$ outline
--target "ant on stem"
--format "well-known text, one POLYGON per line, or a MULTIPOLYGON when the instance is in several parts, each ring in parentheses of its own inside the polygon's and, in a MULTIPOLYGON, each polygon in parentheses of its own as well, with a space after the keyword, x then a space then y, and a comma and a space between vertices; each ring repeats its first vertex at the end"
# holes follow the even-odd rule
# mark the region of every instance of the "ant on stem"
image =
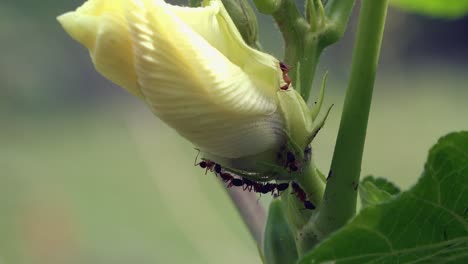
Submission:
POLYGON ((293 181, 291 185, 293 190, 293 193, 291 194, 295 194, 297 197, 303 204, 305 208, 310 210, 314 210, 316 207, 311 201, 307 200, 307 196, 305 192, 297 183, 293 181))

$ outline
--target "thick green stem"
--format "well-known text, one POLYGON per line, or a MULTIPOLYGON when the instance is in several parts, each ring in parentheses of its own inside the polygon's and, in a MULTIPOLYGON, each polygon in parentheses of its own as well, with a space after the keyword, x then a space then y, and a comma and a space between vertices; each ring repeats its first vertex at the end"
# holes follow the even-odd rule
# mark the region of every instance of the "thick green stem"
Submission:
MULTIPOLYGON (((306 228, 310 218, 317 212, 314 210, 306 209, 302 201, 299 200, 296 194, 289 192, 282 195, 282 202, 285 214, 294 234, 296 243, 296 247, 299 254, 305 253, 313 247, 317 241, 315 232, 308 232, 307 228, 305 233, 303 228, 306 228)), ((323 178, 318 173, 314 165, 311 163, 303 168, 303 172, 297 176, 296 180, 307 195, 306 199, 314 204, 318 208, 321 206, 325 185, 323 178)))
POLYGON ((386 15, 388 0, 363 0, 361 10, 349 84, 345 99, 341 122, 336 143, 330 172, 323 202, 314 224, 320 239, 325 237, 345 224, 355 214, 357 198, 357 186, 359 181, 363 151, 374 83, 386 15))
MULTIPOLYGON (((317 172, 315 167, 311 162, 304 167, 302 173, 297 176, 295 180, 305 192, 307 195, 307 199, 313 203, 317 208, 321 205, 324 192, 325 188, 325 184, 321 177, 317 172)), ((311 210, 305 209, 304 205, 297 197, 297 195, 292 193, 293 191, 291 187, 291 191, 283 194, 282 196, 282 200, 284 203, 285 209, 287 213, 289 222, 294 226, 295 230, 299 230, 309 221, 311 214, 315 211, 311 210)))

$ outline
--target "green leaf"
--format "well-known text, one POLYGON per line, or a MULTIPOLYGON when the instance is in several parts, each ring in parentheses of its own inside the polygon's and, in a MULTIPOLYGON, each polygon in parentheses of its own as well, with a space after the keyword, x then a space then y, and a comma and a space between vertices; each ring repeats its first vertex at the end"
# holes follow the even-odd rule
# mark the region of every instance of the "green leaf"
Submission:
POLYGON ((395 195, 399 193, 400 193, 400 189, 396 185, 384 178, 376 178, 372 176, 366 176, 361 182, 361 184, 363 184, 367 182, 370 182, 379 189, 388 193, 391 195, 395 195))
POLYGON ((282 210, 281 201, 279 200, 274 200, 270 205, 267 222, 265 230, 264 243, 264 255, 267 264, 279 264, 292 263, 296 262, 298 258, 294 236, 289 226, 282 210))
POLYGON ((338 263, 468 263, 468 132, 451 133, 441 139, 431 150, 423 174, 418 183, 410 190, 402 193, 389 202, 364 208, 351 222, 320 244, 300 261, 300 264, 329 262, 338 263))
POLYGON ((385 202, 391 199, 392 195, 385 191, 379 188, 371 182, 367 181, 360 184, 359 189, 360 199, 363 207, 366 207, 370 205, 374 205, 385 202))
POLYGON ((390 0, 390 4, 394 6, 407 11, 435 17, 455 18, 464 16, 468 14, 468 0, 390 0))
POLYGON ((360 198, 363 207, 366 207, 370 205, 374 205, 385 202, 391 199, 392 197, 400 192, 399 188, 392 183, 385 179, 381 178, 376 178, 369 176, 362 180, 359 186, 359 190, 360 198))

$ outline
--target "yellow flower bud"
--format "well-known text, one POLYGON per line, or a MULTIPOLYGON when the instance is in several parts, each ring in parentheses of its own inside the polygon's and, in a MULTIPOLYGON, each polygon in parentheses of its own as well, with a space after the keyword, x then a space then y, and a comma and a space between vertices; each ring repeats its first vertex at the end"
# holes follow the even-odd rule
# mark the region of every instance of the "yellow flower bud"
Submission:
POLYGON ((156 115, 180 134, 200 148, 204 155, 227 167, 248 171, 258 171, 258 163, 275 163, 278 150, 289 143, 291 134, 298 138, 295 146, 304 149, 309 143, 311 127, 310 111, 295 90, 284 91, 279 88, 285 83, 278 59, 249 47, 244 41, 220 0, 205 0, 202 7, 193 8, 170 5, 161 0, 89 0, 75 11, 66 13, 57 18, 68 34, 88 49, 97 71, 107 78, 145 101, 156 115))
POLYGON ((220 0, 205 1, 204 7, 192 8, 169 5, 161 0, 89 0, 75 11, 58 16, 58 20, 69 34, 88 49, 96 69, 107 78, 145 100, 156 115, 205 152, 225 158, 237 158, 262 152, 275 147, 283 140, 283 120, 278 111, 278 100, 276 94, 280 85, 281 75, 277 60, 271 56, 253 49, 246 45, 220 0))

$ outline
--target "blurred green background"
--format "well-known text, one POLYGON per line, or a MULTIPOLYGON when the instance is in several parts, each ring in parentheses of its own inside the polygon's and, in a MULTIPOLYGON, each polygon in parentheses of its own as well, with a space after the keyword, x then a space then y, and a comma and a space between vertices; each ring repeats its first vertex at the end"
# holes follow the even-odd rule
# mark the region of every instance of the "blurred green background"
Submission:
MULTIPOLYGON (((75 9, 82 0, 65 1, 51 0, 35 1, 17 0, 0 2, 0 230, 0 264, 121 263, 260 263, 256 247, 224 191, 212 175, 207 175, 192 166, 196 153, 192 145, 162 123, 139 101, 100 76, 94 70, 86 50, 66 35, 55 20, 56 15, 75 9)), ((468 37, 466 33, 467 19, 452 21, 424 18, 390 9, 370 119, 362 173, 390 178, 405 189, 416 181, 422 170, 428 149, 441 136, 451 131, 468 129, 467 79, 468 37)), ((356 21, 356 11, 345 38, 324 53, 316 80, 328 69, 330 73, 325 104, 336 104, 328 122, 315 141, 314 158, 323 172, 329 168, 348 76, 356 21)), ((270 18, 259 15, 261 40, 265 48, 279 58, 282 54, 282 41, 270 18)))

